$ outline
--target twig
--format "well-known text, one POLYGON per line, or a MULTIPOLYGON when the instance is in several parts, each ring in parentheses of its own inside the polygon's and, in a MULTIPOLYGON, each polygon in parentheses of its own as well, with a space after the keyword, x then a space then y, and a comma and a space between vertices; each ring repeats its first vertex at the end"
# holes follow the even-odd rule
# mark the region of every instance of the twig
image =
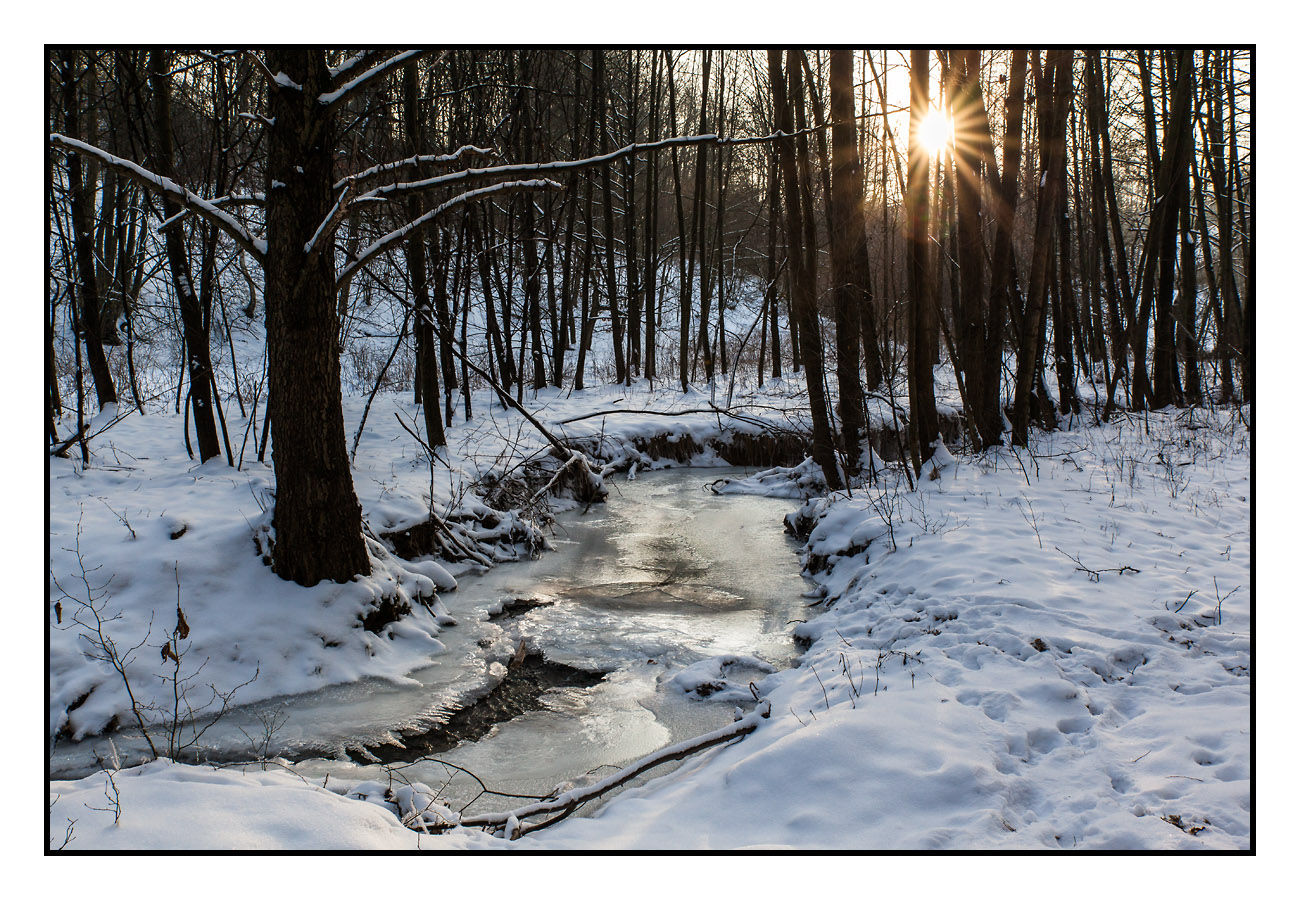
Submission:
POLYGON ((824 704, 829 711, 829 701, 825 687, 820 677, 817 673, 815 668, 810 663, 810 669, 819 683, 824 697, 824 704))
POLYGON ((1078 555, 1073 557, 1055 546, 1055 550, 1062 554, 1076 564, 1076 571, 1081 571, 1087 573, 1090 581, 1097 582, 1100 580, 1100 574, 1110 572, 1116 573, 1122 575, 1127 572, 1138 574, 1142 571, 1127 565, 1116 568, 1106 568, 1095 570, 1084 565, 1080 560, 1078 555))

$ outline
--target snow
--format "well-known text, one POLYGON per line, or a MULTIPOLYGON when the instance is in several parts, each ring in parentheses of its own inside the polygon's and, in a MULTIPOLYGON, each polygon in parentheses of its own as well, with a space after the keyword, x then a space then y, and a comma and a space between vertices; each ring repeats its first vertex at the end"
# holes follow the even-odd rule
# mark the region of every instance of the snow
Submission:
MULTIPOLYGON (((160 760, 112 774, 107 771, 74 783, 52 783, 50 797, 60 796, 55 809, 76 819, 70 850, 90 846, 106 851, 146 848, 159 851, 193 849, 199 837, 203 847, 237 851, 271 851, 309 848, 327 850, 417 850, 430 840, 403 826, 398 817, 381 804, 359 802, 275 768, 243 767, 224 769, 178 764, 160 760), (111 800, 114 785, 121 814, 115 823, 111 800), (176 815, 189 820, 193 825, 179 830, 176 815)), ((445 849, 493 846, 495 839, 466 831, 438 840, 445 849)), ((66 819, 52 823, 62 842, 66 819)), ((353 790, 372 788, 363 784, 353 790)))
MULTIPOLYGON (((1233 412, 1156 413, 1038 437, 1030 452, 999 449, 977 458, 941 450, 935 478, 922 477, 915 493, 890 483, 808 500, 802 513, 813 523, 804 552, 822 597, 795 634, 812 644, 795 669, 765 675, 762 661, 720 654, 676 673, 671 688, 746 699, 753 680, 773 713, 753 734, 621 795, 591 818, 576 817, 515 842, 521 850, 790 848, 999 849, 1245 848, 1251 840, 1250 676, 1252 659, 1248 433, 1233 412)), ((147 597, 175 598, 175 564, 195 645, 187 659, 208 658, 205 680, 230 682, 270 660, 244 700, 375 674, 395 679, 439 649, 437 617, 421 608, 385 641, 345 627, 375 591, 364 583, 304 589, 281 582, 247 549, 268 475, 263 467, 238 475, 215 460, 199 467, 149 443, 157 424, 130 416, 96 439, 98 467, 54 460, 51 472, 51 564, 68 571, 77 518, 114 584, 124 636, 142 633, 147 597), (127 458, 118 445, 153 459, 127 458)), ((71 799, 103 798, 104 775, 51 785, 54 825, 75 808, 79 847, 163 847, 179 833, 191 847, 410 847, 417 837, 383 807, 356 804, 285 773, 154 764, 116 776, 131 825, 112 827, 71 799), (243 825, 231 813, 243 805, 258 813, 243 825)), ((368 519, 385 527, 418 518, 427 506, 427 471, 393 464, 411 455, 392 416, 375 415, 363 439, 356 482, 368 519)), ((702 438, 719 427, 715 416, 656 417, 636 409, 700 403, 698 398, 608 387, 572 397, 542 391, 532 407, 554 424, 623 399, 633 412, 573 423, 612 440, 665 431, 702 438)), ((75 729, 92 729, 123 706, 111 676, 87 666, 69 632, 55 628, 51 636, 52 728, 60 706, 91 684, 95 691, 68 719, 75 729)), ((493 841, 470 829, 418 838, 424 848, 488 847, 493 841)), ((460 445, 474 448, 517 415, 490 408, 496 424, 475 423, 460 445)), ((450 585, 452 572, 427 560, 412 591, 450 585)), ((780 472, 722 487, 769 493, 780 472)), ((375 578, 415 578, 408 563, 375 578)), ((165 599, 153 629, 167 628, 165 599)))
POLYGON ((776 671, 775 667, 763 660, 749 655, 724 654, 712 657, 683 668, 668 681, 670 685, 688 695, 703 698, 709 697, 719 700, 749 700, 751 696, 748 686, 749 677, 756 673, 771 673, 776 671), (728 676, 735 676, 738 671, 745 673, 747 677, 735 682, 728 676))

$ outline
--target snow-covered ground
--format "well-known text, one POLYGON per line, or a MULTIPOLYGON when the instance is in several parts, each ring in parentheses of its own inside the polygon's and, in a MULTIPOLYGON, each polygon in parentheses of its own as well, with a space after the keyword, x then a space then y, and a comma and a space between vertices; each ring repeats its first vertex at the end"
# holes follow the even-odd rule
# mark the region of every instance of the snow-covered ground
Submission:
MULTIPOLYGON (((468 829, 419 836, 387 806, 348 798, 348 793, 382 801, 384 787, 314 783, 273 767, 213 769, 162 762, 50 785, 52 837, 59 847, 68 819, 76 820, 69 848, 512 848, 517 850, 668 849, 1243 849, 1251 842, 1249 434, 1234 411, 1121 417, 1112 424, 1040 436, 1031 451, 950 458, 914 492, 890 482, 804 507, 811 531, 805 557, 826 595, 797 632, 813 643, 799 666, 758 683, 774 712, 754 733, 731 746, 706 752, 667 776, 626 792, 591 818, 574 818, 510 844, 468 829)), ((440 649, 438 611, 422 608, 379 639, 350 625, 385 577, 448 586, 448 568, 398 562, 368 580, 305 589, 279 581, 258 559, 251 545, 269 472, 256 464, 237 474, 218 460, 198 467, 178 447, 179 422, 155 415, 125 419, 94 441, 95 466, 53 460, 50 485, 51 571, 69 595, 80 585, 75 546, 78 524, 91 586, 109 578, 104 611, 122 649, 138 643, 136 683, 152 704, 163 704, 171 691, 158 647, 175 626, 176 579, 189 630, 185 668, 208 661, 196 683, 227 689, 258 675, 235 696, 243 702, 373 675, 398 679, 440 649)), ((377 531, 415 522, 429 506, 429 465, 393 414, 411 420, 414 409, 405 397, 379 395, 358 452, 355 479, 367 518, 377 531)), ((72 604, 51 589, 50 730, 94 731, 131 708, 115 672, 86 658, 82 629, 65 629, 72 604)), ((436 472, 435 495, 444 503, 464 484, 503 464, 500 452, 518 435, 526 454, 541 444, 519 420, 482 399, 476 422, 454 428, 452 467, 436 472)), ((704 398, 633 387, 540 395, 534 406, 551 424, 597 410, 704 406, 704 398)), ((570 423, 567 432, 628 438, 671 429, 701 438, 718 431, 718 417, 621 414, 570 423)), ((349 435, 355 430, 365 398, 347 399, 349 435)), ((781 406, 781 389, 754 404, 781 406)))
POLYGON ((773 676, 760 686, 773 705, 773 721, 741 743, 539 840, 561 847, 1020 849, 1244 848, 1251 839, 1249 482, 1244 429, 1230 417, 1197 413, 1194 432, 1165 415, 1127 421, 1101 428, 1043 436, 1028 455, 1002 451, 980 460, 949 461, 915 493, 868 489, 851 498, 812 501, 807 512, 818 516, 807 547, 828 599, 828 611, 796 629, 814 642, 798 668, 773 676))

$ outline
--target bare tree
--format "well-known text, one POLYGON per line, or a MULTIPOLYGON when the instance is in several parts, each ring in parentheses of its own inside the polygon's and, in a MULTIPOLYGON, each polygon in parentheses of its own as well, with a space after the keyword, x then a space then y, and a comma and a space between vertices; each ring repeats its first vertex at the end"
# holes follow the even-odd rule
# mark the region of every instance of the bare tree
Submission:
MULTIPOLYGON (((803 243, 806 239, 809 217, 807 182, 801 179, 796 158, 795 140, 777 141, 777 148, 784 202, 789 267, 792 273, 792 307, 800 322, 801 355, 808 387, 813 434, 813 457, 821 468, 829 487, 837 489, 843 484, 836 462, 824 387, 820 335, 816 305, 816 273, 809 265, 810 260, 803 243)), ((788 76, 793 85, 791 96, 802 90, 798 64, 791 55, 787 60, 787 72, 783 73, 780 50, 768 50, 770 86, 778 130, 787 135, 793 134, 792 114, 788 100, 788 76)))
POLYGON ((918 473, 934 451, 934 443, 940 436, 938 413, 935 405, 933 364, 938 350, 938 310, 934 295, 929 264, 929 153, 921 139, 921 127, 930 109, 929 88, 929 50, 912 49, 910 63, 910 105, 907 188, 905 202, 908 230, 906 249, 910 298, 909 305, 908 355, 910 416, 909 431, 914 470, 918 473))

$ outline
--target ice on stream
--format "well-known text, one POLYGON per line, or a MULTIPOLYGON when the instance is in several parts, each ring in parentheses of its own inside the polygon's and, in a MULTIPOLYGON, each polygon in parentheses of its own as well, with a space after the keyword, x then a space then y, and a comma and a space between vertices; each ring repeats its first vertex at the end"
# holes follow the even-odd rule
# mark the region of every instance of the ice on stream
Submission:
MULTIPOLYGON (((478 742, 464 742, 437 758, 471 771, 494 790, 543 795, 560 783, 600 776, 670 743, 728 723, 751 682, 792 663, 799 652, 791 639, 792 624, 807 618, 795 543, 783 534, 782 518, 794 502, 778 498, 712 495, 703 486, 721 475, 742 475, 740 470, 675 469, 641 473, 635 482, 620 479, 607 504, 560 516, 553 539, 557 549, 533 561, 503 565, 481 576, 462 576, 458 590, 440 595, 457 624, 439 635, 447 650, 400 683, 372 679, 240 708, 204 737, 215 756, 248 756, 271 721, 277 724, 272 748, 321 755, 295 765, 304 775, 373 778, 380 768, 339 759, 350 745, 373 744, 426 725, 489 690, 520 643, 554 662, 608 674, 598 685, 554 689, 541 696, 542 708, 499 724, 478 742), (543 601, 521 614, 488 618, 515 598, 543 601), (707 687, 710 679, 723 679, 722 691, 707 687)), ((479 787, 453 769, 426 761, 403 771, 406 779, 446 785, 449 796, 473 796, 479 787)), ((51 769, 70 772, 85 768, 89 742, 61 750, 51 769)), ((491 796, 480 805, 510 806, 491 796)))

